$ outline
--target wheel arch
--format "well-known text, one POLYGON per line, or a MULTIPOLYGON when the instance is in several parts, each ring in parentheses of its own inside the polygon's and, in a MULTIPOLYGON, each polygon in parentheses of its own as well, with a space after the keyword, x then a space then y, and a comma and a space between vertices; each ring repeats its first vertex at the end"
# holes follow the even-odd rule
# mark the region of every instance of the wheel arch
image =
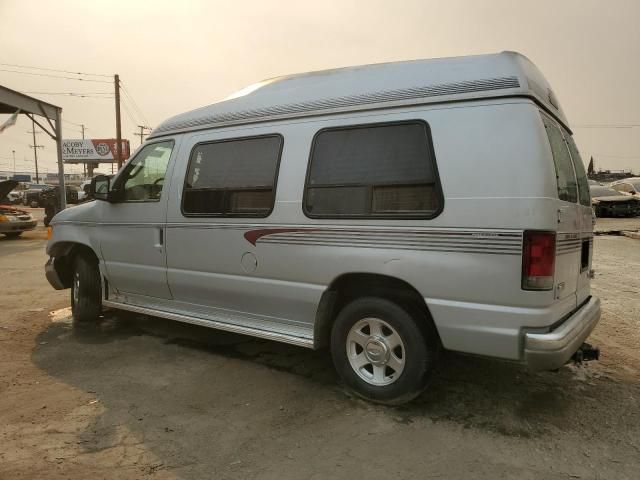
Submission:
POLYGON ((93 248, 86 244, 74 241, 62 241, 56 243, 48 248, 48 252, 51 257, 55 258, 54 267, 60 279, 66 288, 70 288, 74 262, 78 255, 86 255, 98 264, 100 259, 93 248))
POLYGON ((314 326, 314 349, 324 348, 329 344, 331 331, 336 316, 345 305, 356 298, 367 296, 375 296, 388 299, 397 303, 410 311, 409 313, 423 320, 419 324, 422 328, 431 329, 437 334, 436 328, 427 305, 423 297, 416 288, 404 280, 390 275, 361 272, 344 273, 334 279, 323 293, 318 306, 314 326))

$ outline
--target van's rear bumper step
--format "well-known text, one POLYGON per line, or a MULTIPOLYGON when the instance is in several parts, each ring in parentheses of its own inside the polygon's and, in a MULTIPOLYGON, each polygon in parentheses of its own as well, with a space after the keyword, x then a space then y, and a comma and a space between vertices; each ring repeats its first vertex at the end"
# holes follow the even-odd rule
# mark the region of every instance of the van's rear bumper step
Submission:
POLYGON ((535 371, 556 369, 568 362, 581 347, 586 339, 590 334, 600 318, 600 300, 596 297, 591 297, 587 302, 564 322, 552 331, 545 333, 526 333, 524 344, 524 361, 528 369, 535 371))

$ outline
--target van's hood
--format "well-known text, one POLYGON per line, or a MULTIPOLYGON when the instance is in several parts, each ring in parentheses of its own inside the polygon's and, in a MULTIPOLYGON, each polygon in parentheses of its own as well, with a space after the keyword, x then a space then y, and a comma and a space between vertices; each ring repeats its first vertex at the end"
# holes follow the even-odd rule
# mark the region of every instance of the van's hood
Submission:
POLYGON ((1 199, 7 196, 18 184, 18 182, 14 180, 6 180, 0 182, 0 199, 1 199))
POLYGON ((53 225, 58 222, 63 221, 78 221, 93 222, 97 220, 96 215, 98 201, 91 201, 71 206, 57 213, 52 220, 51 223, 53 225))

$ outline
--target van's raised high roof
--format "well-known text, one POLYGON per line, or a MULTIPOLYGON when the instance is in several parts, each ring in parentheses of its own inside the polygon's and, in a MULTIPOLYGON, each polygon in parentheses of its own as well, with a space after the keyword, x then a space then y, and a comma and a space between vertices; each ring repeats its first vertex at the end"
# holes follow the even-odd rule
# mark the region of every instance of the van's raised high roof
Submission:
POLYGON ((329 114, 348 111, 357 111, 488 98, 522 96, 532 98, 568 127, 565 116, 549 84, 535 65, 524 56, 515 52, 504 52, 496 54, 384 63, 335 69, 277 77, 252 85, 217 103, 175 116, 163 122, 151 133, 150 138, 187 131, 299 117, 329 114))

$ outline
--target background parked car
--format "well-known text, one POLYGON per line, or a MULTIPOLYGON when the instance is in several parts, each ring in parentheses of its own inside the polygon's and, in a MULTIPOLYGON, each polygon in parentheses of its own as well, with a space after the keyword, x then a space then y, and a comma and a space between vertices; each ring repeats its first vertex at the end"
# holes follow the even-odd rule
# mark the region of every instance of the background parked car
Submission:
POLYGON ((629 195, 640 195, 640 177, 634 177, 614 182, 609 186, 622 194, 629 195))
MULTIPOLYGON (((25 206, 29 206, 33 208, 45 206, 45 202, 43 197, 43 193, 53 189, 58 190, 58 186, 48 185, 41 185, 33 184, 25 193, 23 203, 25 206)), ((78 203, 78 192, 76 187, 66 185, 66 200, 68 204, 73 204, 78 203)))
POLYGON ((604 186, 590 185, 592 201, 592 206, 597 217, 630 217, 640 215, 640 195, 633 196, 629 194, 625 195, 610 187, 604 186))
POLYGON ((40 194, 42 190, 49 186, 45 184, 31 184, 28 189, 24 192, 23 199, 23 205, 32 207, 33 208, 40 207, 40 194))
POLYGON ((19 236, 25 231, 34 229, 36 225, 37 221, 27 212, 16 208, 9 203, 8 195, 16 186, 18 182, 10 180, 0 182, 0 233, 10 238, 14 238, 19 236))

